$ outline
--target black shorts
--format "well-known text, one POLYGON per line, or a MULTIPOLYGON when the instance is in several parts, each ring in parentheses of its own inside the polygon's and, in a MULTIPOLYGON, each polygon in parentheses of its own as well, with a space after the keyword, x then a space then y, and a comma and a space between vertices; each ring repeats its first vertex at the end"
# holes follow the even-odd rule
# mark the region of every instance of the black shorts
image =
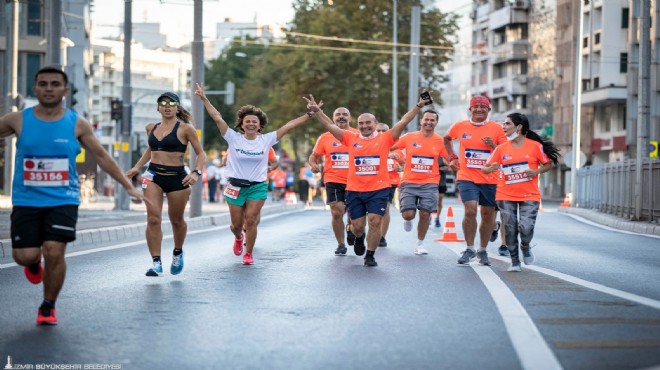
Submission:
POLYGON ((327 196, 327 204, 338 202, 345 202, 346 184, 337 183, 333 182, 325 183, 325 187, 327 196))
POLYGON ((445 185, 439 185, 438 188, 438 193, 443 194, 447 192, 447 186, 445 185))
POLYGON ((183 190, 189 187, 182 184, 183 179, 187 176, 184 166, 168 166, 151 163, 147 169, 153 173, 153 183, 157 185, 166 193, 183 190))
POLYGON ((20 248, 41 247, 45 241, 53 241, 67 243, 76 240, 76 227, 78 215, 78 205, 64 205, 52 207, 36 207, 14 206, 11 215, 11 229, 10 233, 12 242, 12 248, 20 248))

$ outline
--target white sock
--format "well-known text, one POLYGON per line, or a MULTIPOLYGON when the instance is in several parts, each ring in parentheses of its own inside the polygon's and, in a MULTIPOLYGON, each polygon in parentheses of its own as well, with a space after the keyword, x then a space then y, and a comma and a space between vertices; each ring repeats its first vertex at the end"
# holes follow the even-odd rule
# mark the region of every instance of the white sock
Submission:
POLYGON ((475 251, 475 247, 472 245, 473 246, 468 245, 466 249, 470 250, 475 251))
POLYGON ((417 245, 419 247, 423 246, 423 242, 425 241, 422 240, 418 240, 417 245))
POLYGON ((479 247, 478 250, 480 252, 488 250, 484 247, 479 247))

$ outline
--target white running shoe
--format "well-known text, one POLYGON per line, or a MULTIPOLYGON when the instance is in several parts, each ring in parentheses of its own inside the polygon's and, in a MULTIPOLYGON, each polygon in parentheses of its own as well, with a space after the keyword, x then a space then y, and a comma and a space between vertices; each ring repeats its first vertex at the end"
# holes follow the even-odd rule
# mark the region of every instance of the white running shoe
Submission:
POLYGON ((415 254, 420 255, 424 255, 428 254, 428 251, 422 246, 417 246, 415 250, 415 254))
POLYGON ((403 225, 404 229, 406 232, 410 232, 411 231, 413 227, 413 223, 412 220, 404 220, 404 224, 403 225))

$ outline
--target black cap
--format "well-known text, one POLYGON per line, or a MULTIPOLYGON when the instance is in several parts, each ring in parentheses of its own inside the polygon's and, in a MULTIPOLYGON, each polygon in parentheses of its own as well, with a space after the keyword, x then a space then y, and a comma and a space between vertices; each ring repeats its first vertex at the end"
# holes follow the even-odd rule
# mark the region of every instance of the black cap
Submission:
POLYGON ((172 92, 166 92, 162 94, 161 94, 157 100, 157 102, 161 101, 164 97, 170 98, 172 100, 180 104, 180 99, 178 95, 172 92))

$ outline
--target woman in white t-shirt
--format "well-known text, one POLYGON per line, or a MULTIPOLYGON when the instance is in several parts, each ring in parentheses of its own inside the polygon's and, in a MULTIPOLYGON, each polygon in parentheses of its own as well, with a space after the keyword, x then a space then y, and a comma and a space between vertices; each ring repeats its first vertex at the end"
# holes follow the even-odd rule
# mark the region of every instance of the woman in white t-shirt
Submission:
POLYGON ((243 257, 243 264, 249 265, 253 263, 253 250, 257 234, 257 226, 261 210, 267 198, 268 192, 267 182, 268 156, 269 149, 281 139, 286 133, 310 119, 313 113, 309 112, 290 121, 275 131, 264 133, 262 131, 268 122, 266 114, 256 107, 251 105, 242 106, 237 113, 237 119, 235 125, 236 130, 230 128, 216 108, 212 105, 204 93, 203 86, 197 83, 195 93, 202 101, 208 113, 215 123, 220 132, 229 145, 226 168, 226 172, 229 182, 224 191, 225 198, 229 206, 231 221, 231 230, 235 236, 233 251, 239 257, 243 252, 243 245, 245 241, 246 251, 243 257), (245 236, 242 230, 245 225, 245 236))

